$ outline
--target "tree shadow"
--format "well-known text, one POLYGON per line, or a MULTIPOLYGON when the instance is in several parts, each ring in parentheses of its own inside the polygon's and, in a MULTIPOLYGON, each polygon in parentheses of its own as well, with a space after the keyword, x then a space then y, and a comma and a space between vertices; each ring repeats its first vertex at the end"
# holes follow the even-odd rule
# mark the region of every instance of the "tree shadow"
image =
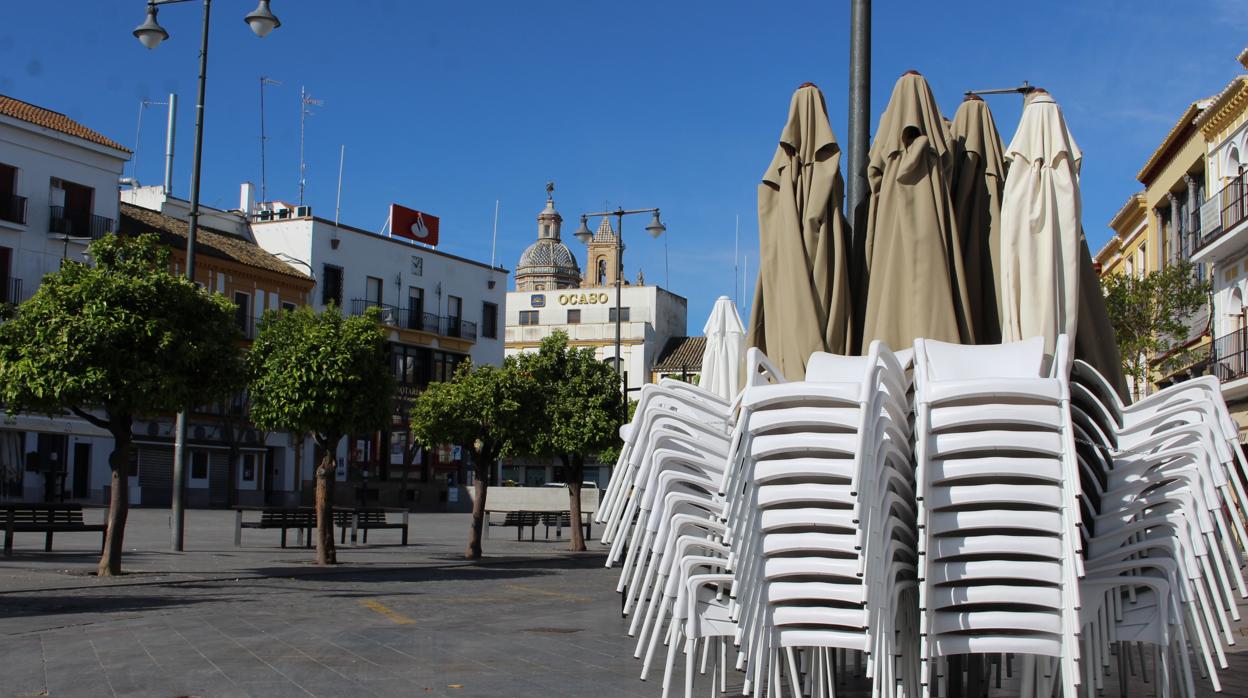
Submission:
POLYGON ((213 595, 194 596, 178 595, 114 595, 80 594, 54 595, 33 592, 24 594, 11 594, 0 597, 0 619, 43 616, 70 615, 84 613, 97 613, 104 614, 147 611, 157 609, 192 605, 220 600, 213 595))

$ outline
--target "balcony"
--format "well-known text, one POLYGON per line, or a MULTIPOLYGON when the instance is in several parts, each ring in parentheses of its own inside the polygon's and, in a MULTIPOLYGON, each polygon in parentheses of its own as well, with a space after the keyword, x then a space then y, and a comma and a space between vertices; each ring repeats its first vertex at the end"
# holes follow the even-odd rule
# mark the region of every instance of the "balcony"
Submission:
POLYGON ((1201 207, 1199 215, 1199 228, 1201 232, 1196 238, 1192 260, 1198 262, 1214 261, 1243 247, 1240 234, 1248 229, 1244 224, 1248 217, 1248 172, 1233 179, 1222 189, 1208 199, 1201 207))
POLYGON ((464 339, 475 341, 477 337, 477 327, 475 323, 465 321, 457 317, 449 316, 442 318, 443 324, 441 334, 444 336, 464 339))
POLYGON ((1248 376, 1248 329, 1241 329, 1217 338, 1213 341, 1210 359, 1212 372, 1221 382, 1226 383, 1248 376))
POLYGON ((66 210, 64 206, 55 206, 50 206, 49 232, 67 235, 69 237, 88 238, 94 241, 113 231, 113 220, 81 211, 66 210))
POLYGON ((15 195, 0 195, 0 220, 6 221, 11 223, 22 224, 26 224, 26 214, 27 198, 15 195))
POLYGON ((18 278, 14 278, 10 277, 7 281, 0 282, 0 305, 15 305, 21 302, 22 298, 22 280, 18 278))
POLYGON ((376 307, 380 310, 381 320, 385 325, 410 330, 421 331, 446 337, 463 339, 476 342, 477 336, 477 324, 453 317, 442 317, 435 314, 422 312, 420 308, 410 308, 403 309, 395 306, 364 299, 356 299, 352 301, 351 315, 362 316, 372 307, 376 307))

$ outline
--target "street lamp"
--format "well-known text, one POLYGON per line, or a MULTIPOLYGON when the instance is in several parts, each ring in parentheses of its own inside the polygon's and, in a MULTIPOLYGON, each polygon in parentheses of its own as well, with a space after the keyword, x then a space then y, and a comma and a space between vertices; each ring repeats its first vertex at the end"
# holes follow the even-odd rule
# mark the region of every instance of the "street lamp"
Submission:
POLYGON ((628 386, 623 381, 621 349, 621 296, 622 274, 622 254, 624 247, 622 240, 622 220, 625 215, 652 213, 652 220, 645 228, 655 239, 666 231, 666 226, 660 221, 660 209, 656 208, 629 210, 618 208, 616 210, 583 214, 579 228, 574 234, 580 242, 587 244, 593 239, 593 232, 588 228, 587 218, 591 216, 613 216, 617 217, 616 234, 616 259, 615 282, 616 294, 615 311, 615 365, 617 376, 621 381, 624 409, 627 416, 627 394, 628 386))
MULTIPOLYGON (((195 248, 199 216, 201 160, 202 155, 204 110, 211 0, 202 0, 203 9, 194 149, 193 154, 191 192, 186 251, 186 276, 193 284, 195 276, 195 248)), ((187 409, 179 410, 176 421, 174 467, 172 489, 172 547, 174 551, 183 551, 184 511, 184 486, 186 457, 187 409)), ((170 36, 157 20, 158 6, 188 2, 192 0, 147 0, 145 21, 131 32, 145 48, 153 49, 170 36)), ((262 38, 281 25, 269 8, 270 0, 259 0, 259 4, 244 20, 256 35, 262 38)))

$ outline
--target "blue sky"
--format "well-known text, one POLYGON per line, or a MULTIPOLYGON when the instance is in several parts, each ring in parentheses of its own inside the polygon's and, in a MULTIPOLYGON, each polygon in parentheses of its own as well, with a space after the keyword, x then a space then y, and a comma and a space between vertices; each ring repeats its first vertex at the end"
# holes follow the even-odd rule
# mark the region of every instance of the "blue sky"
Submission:
MULTIPOLYGON (((394 0, 272 0, 283 27, 261 41, 242 22, 255 0, 217 0, 213 6, 202 200, 211 206, 236 207, 240 182, 259 179, 258 80, 264 74, 284 83, 266 92, 268 188, 272 197, 298 198, 299 86, 325 102, 307 122, 308 202, 320 216, 333 216, 339 145, 347 146, 341 220, 355 226, 379 230, 393 201, 442 216, 443 250, 489 261, 495 201, 501 202, 496 258, 509 269, 533 237, 546 181, 554 179, 568 244, 583 262, 585 249, 571 237, 580 213, 611 207, 661 207, 669 235, 654 241, 643 233, 644 217, 625 219, 626 268, 689 298, 689 330, 698 334, 716 296, 734 294, 734 220, 740 215, 741 251, 757 269, 756 185, 775 147, 792 90, 807 80, 823 87, 837 137, 845 138, 849 4, 837 1, 766 3, 731 0, 429 3, 394 0)), ((1133 176, 1189 102, 1218 92, 1240 69, 1234 60, 1248 30, 1248 0, 1193 0, 1179 5, 1153 0, 919 3, 874 0, 873 127, 898 75, 915 68, 928 78, 946 115, 951 118, 965 90, 1031 83, 1047 87, 1061 104, 1083 153, 1084 224, 1094 247, 1108 239, 1107 221, 1139 185, 1133 176)), ((60 111, 127 145, 134 144, 139 102, 177 92, 180 100, 175 195, 188 195, 200 18, 200 3, 166 6, 159 17, 172 38, 150 53, 129 34, 143 18, 144 0, 61 0, 54 2, 5 2, 0 9, 0 92, 60 111)), ((157 184, 162 178, 163 113, 159 107, 145 112, 137 173, 142 183, 157 184)), ((1014 96, 990 99, 1003 139, 1012 135, 1022 103, 1014 96)))

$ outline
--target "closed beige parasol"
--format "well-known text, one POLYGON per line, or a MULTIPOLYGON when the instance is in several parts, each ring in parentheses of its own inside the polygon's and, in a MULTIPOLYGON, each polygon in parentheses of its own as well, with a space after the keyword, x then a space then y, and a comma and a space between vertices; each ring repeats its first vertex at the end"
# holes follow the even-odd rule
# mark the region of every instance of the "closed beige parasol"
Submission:
POLYGON ((897 82, 871 148, 867 172, 871 193, 865 244, 866 298, 861 347, 878 338, 896 350, 910 347, 917 337, 951 342, 971 343, 975 340, 967 318, 968 306, 960 247, 958 243, 948 185, 954 154, 948 140, 946 128, 926 80, 916 72, 909 72, 897 82))
POLYGON ((1000 321, 997 308, 998 294, 996 271, 999 259, 1001 202, 1005 176, 1002 143, 992 115, 986 103, 979 96, 969 95, 959 108, 952 123, 951 132, 955 156, 951 190, 965 277, 970 319, 976 342, 983 344, 1000 342, 1000 321))
POLYGON ((1003 341, 1014 341, 1043 335, 1047 353, 1052 353, 1058 335, 1064 333, 1077 342, 1080 253, 1082 242, 1079 176, 1081 153, 1066 125, 1060 108, 1048 93, 1038 89, 1029 95, 1016 133, 1005 153, 1009 168, 1003 192, 1000 265, 1000 307, 1003 341))
POLYGON ((758 281, 750 316, 747 346, 759 347, 789 380, 803 380, 808 356, 817 350, 845 354, 849 348, 851 309, 847 271, 847 231, 841 208, 843 183, 839 168, 841 152, 829 124, 823 96, 816 86, 807 83, 794 93, 775 154, 758 187, 760 262, 758 281))

